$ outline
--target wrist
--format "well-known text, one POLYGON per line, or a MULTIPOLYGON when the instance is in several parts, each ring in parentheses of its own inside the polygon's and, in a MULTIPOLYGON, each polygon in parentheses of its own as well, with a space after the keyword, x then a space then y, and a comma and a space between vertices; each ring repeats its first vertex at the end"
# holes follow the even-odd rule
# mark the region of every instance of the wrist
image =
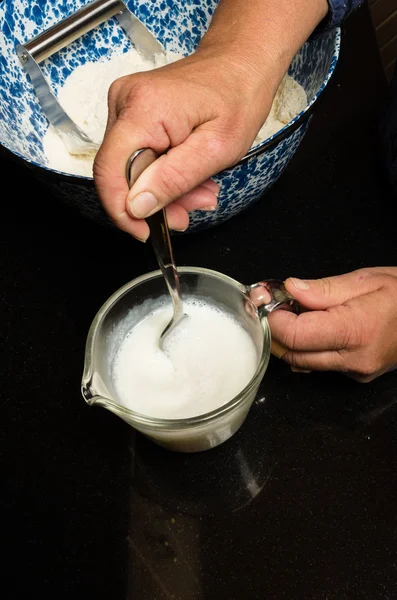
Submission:
POLYGON ((239 87, 243 87, 247 91, 257 92, 263 89, 274 95, 290 63, 289 56, 284 56, 283 50, 276 45, 263 45, 259 47, 243 37, 232 40, 220 39, 210 31, 201 41, 196 51, 198 58, 210 57, 224 67, 234 79, 238 81, 239 87))
POLYGON ((202 39, 198 47, 197 52, 211 53, 228 63, 242 79, 242 83, 254 89, 264 86, 274 94, 296 53, 327 14, 328 10, 328 0, 250 0, 247 7, 247 0, 220 0, 219 4, 207 32, 202 39))
POLYGON ((194 55, 196 59, 207 61, 212 65, 213 72, 216 72, 216 77, 219 82, 225 82, 232 85, 242 95, 246 97, 247 102, 275 96, 276 92, 288 66, 284 69, 276 59, 274 49, 264 58, 262 53, 260 61, 258 54, 249 52, 248 48, 242 52, 242 44, 213 41, 208 37, 200 43, 194 55))

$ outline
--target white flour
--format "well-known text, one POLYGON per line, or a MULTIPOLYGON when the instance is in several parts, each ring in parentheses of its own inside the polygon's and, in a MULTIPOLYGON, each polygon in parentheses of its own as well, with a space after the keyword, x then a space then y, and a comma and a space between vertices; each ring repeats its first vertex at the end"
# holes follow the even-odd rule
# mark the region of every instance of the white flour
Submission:
POLYGON ((271 108, 270 114, 255 139, 253 146, 257 145, 279 131, 301 112, 307 106, 307 96, 305 91, 301 85, 290 76, 286 75, 283 79, 279 87, 271 108))
MULTIPOLYGON (((150 70, 181 59, 182 55, 168 51, 165 56, 158 55, 151 61, 145 61, 134 48, 124 54, 94 63, 87 63, 76 68, 66 80, 58 95, 59 102, 75 123, 95 142, 100 145, 106 128, 107 118, 107 96, 110 85, 115 79, 128 74, 150 70)), ((293 79, 286 74, 281 84, 274 100, 271 111, 265 123, 258 133, 253 145, 257 145, 281 129, 307 106, 306 91, 293 79)), ((51 124, 43 140, 44 151, 50 168, 67 173, 91 177, 94 155, 74 156, 69 153, 64 143, 51 124)))

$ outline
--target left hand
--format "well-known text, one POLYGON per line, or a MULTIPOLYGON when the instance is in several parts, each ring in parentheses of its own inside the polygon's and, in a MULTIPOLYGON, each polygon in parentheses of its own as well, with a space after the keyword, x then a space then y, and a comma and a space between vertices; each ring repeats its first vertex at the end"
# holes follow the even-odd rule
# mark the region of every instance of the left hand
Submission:
POLYGON ((269 316, 269 323, 273 338, 289 349, 281 358, 294 367, 305 370, 340 371, 360 382, 368 382, 397 367, 397 267, 363 268, 347 274, 316 280, 299 280, 292 278, 287 279, 285 283, 287 289, 301 304, 305 311, 298 315, 282 310, 276 311, 269 316))

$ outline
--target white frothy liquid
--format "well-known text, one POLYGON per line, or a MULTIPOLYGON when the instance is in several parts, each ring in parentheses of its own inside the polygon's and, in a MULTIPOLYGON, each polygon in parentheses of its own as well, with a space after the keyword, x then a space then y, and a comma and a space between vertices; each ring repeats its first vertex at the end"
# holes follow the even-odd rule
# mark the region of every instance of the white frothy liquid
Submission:
POLYGON ((134 411, 147 416, 168 419, 188 418, 209 412, 227 403, 243 390, 255 374, 259 361, 258 352, 248 332, 228 313, 204 301, 187 298, 184 302, 185 312, 188 316, 166 337, 163 352, 159 347, 159 339, 162 331, 171 318, 172 310, 171 306, 160 306, 130 330, 118 348, 113 365, 113 381, 120 404, 134 411))

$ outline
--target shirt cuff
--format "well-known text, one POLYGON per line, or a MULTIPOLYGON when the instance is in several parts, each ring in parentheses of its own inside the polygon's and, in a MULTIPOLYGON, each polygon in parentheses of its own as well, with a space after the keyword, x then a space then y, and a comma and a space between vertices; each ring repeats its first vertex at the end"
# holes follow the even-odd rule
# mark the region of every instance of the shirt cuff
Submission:
POLYGON ((312 36, 316 36, 328 30, 341 25, 346 18, 355 10, 359 8, 364 2, 364 0, 328 0, 329 10, 327 15, 314 31, 312 36))

